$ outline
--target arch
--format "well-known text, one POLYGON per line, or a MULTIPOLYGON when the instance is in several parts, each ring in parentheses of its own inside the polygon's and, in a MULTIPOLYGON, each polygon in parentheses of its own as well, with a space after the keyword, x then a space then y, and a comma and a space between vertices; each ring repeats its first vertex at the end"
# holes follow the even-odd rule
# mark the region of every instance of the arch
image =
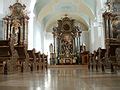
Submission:
MULTIPOLYGON (((50 32, 51 30, 50 28, 52 28, 52 26, 55 26, 57 22, 57 20, 61 19, 61 16, 63 16, 64 18, 65 12, 60 12, 54 15, 54 16, 50 16, 46 24, 45 24, 45 28, 44 28, 47 32, 50 32)), ((72 17, 72 19, 75 19, 78 22, 82 24, 83 24, 86 30, 88 30, 88 25, 90 24, 84 19, 85 18, 79 15, 78 13, 70 13, 70 12, 68 13, 68 17, 72 17), (74 18, 73 18, 74 17, 74 18)))

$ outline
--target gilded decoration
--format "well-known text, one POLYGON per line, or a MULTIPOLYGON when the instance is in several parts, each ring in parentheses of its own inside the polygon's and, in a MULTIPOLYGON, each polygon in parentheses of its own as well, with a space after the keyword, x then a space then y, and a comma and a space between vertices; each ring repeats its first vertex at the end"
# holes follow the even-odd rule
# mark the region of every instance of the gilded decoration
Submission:
POLYGON ((5 31, 6 32, 5 39, 7 39, 12 38, 14 42, 14 45, 23 44, 27 44, 28 42, 27 43, 28 38, 27 40, 28 37, 27 35, 28 29, 28 23, 29 17, 26 15, 25 10, 26 6, 23 4, 22 6, 22 4, 18 2, 18 0, 17 1, 15 4, 11 5, 10 6, 9 8, 11 13, 9 14, 11 15, 8 15, 3 19, 5 23, 5 28, 6 26, 5 31))
POLYGON ((57 55, 57 57, 56 57, 58 61, 57 60, 58 64, 73 64, 77 63, 77 59, 80 58, 76 55, 79 54, 80 54, 80 37, 81 31, 80 27, 76 26, 75 25, 74 19, 71 19, 67 16, 65 16, 62 20, 58 20, 58 27, 54 27, 53 30, 54 46, 54 53, 58 54, 57 55), (56 43, 58 44, 55 44, 56 43), (56 45, 58 46, 55 46, 56 45))

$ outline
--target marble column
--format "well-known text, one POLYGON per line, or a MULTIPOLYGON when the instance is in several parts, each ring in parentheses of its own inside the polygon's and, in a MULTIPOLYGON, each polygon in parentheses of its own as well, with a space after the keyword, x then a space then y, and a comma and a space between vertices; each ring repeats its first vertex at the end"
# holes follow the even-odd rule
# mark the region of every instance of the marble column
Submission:
POLYGON ((60 56, 59 57, 60 51, 60 40, 58 35, 57 40, 57 64, 59 64, 60 56))
POLYGON ((104 14, 103 14, 104 26, 105 38, 107 38, 107 28, 106 30, 107 24, 106 20, 107 18, 105 14, 104 14))
POLYGON ((25 18, 23 18, 23 36, 22 40, 23 38, 22 42, 24 45, 25 37, 25 32, 26 34, 25 29, 25 18))
POLYGON ((53 50, 55 55, 55 42, 56 42, 55 38, 55 34, 53 34, 53 37, 54 41, 53 39, 54 46, 53 50))
POLYGON ((113 38, 113 31, 112 22, 112 18, 113 18, 111 14, 109 18, 110 20, 110 37, 113 38))
POLYGON ((73 54, 75 54, 75 37, 73 40, 73 54))

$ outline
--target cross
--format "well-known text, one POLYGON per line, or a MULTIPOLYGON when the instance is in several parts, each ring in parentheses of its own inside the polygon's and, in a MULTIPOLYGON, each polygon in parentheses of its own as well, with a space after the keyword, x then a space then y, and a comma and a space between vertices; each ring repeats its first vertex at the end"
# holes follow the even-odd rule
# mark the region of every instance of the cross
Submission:
POLYGON ((16 0, 17 4, 19 1, 20 0, 16 0))
POLYGON ((69 15, 65 14, 65 18, 66 17, 69 15))

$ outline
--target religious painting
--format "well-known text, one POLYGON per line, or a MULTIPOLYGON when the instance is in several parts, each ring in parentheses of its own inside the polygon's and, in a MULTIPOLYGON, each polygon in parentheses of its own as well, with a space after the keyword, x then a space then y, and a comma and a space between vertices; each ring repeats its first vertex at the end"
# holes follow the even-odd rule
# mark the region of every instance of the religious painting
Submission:
POLYGON ((63 54, 67 57, 69 57, 70 54, 72 54, 73 48, 73 43, 72 36, 68 34, 65 34, 61 37, 63 37, 61 40, 61 50, 63 54))

